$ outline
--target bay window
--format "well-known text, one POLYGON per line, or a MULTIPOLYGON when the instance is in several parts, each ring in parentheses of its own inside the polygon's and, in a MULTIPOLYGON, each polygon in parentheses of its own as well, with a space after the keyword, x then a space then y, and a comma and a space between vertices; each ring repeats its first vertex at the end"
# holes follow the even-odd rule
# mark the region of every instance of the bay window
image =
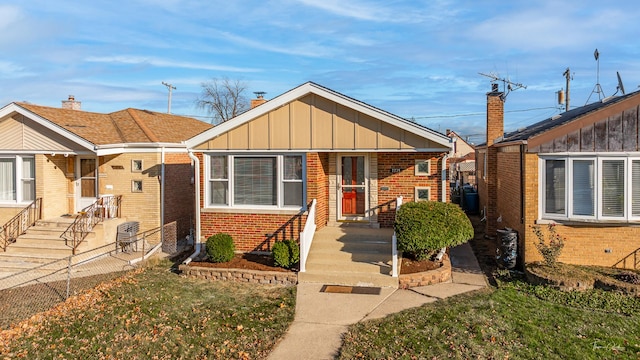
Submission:
POLYGON ((286 208, 294 208, 299 209, 304 206, 304 163, 302 155, 215 155, 207 155, 207 197, 208 201, 207 206, 215 207, 286 208))
POLYGON ((33 156, 28 156, 18 155, 12 156, 0 155, 0 203, 24 203, 33 201, 35 198, 35 160, 33 156))
POLYGON ((631 220, 640 220, 640 158, 605 156, 597 156, 540 157, 543 164, 541 167, 542 217, 552 219, 599 220, 604 221, 631 220))

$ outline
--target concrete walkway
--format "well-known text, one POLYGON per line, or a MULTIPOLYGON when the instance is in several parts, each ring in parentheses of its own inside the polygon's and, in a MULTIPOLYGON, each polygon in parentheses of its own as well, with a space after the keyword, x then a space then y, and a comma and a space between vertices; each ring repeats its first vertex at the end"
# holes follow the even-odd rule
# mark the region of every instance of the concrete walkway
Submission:
POLYGON ((383 287, 379 295, 330 293, 320 292, 323 284, 305 283, 298 284, 296 310, 295 318, 286 335, 269 356, 270 360, 289 359, 334 359, 342 343, 342 334, 346 332, 348 326, 363 320, 382 318, 390 314, 436 301, 441 299, 486 287, 487 282, 468 243, 449 250, 452 266, 452 282, 414 288, 407 290, 383 287))

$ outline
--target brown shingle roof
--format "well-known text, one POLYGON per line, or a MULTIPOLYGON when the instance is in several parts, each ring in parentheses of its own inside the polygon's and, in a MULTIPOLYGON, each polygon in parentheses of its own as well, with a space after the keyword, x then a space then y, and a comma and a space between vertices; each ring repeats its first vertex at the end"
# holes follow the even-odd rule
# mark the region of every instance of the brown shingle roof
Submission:
POLYGON ((186 140, 212 127, 211 125, 192 118, 131 108, 107 114, 41 106, 25 103, 16 103, 17 105, 38 115, 94 144, 99 145, 125 143, 153 143, 157 142, 176 143, 186 140))

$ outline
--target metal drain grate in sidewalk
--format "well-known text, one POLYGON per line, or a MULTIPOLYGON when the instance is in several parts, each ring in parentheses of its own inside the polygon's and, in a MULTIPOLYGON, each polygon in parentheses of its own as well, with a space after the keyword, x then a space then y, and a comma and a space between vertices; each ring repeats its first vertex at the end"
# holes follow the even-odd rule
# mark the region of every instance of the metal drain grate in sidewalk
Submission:
POLYGON ((368 287, 354 286, 332 285, 324 285, 319 292, 332 293, 357 294, 378 295, 382 292, 380 287, 368 287))

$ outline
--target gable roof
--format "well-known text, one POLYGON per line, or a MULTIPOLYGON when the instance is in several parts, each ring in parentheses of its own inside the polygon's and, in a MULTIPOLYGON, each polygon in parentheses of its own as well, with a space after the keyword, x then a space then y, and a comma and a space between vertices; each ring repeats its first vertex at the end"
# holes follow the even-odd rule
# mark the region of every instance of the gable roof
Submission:
POLYGON ((445 135, 413 122, 332 90, 312 82, 307 82, 284 93, 213 128, 201 133, 186 141, 187 148, 194 148, 199 145, 241 126, 255 119, 279 108, 287 104, 311 94, 320 96, 341 105, 359 112, 383 122, 424 138, 443 147, 451 148, 450 139, 445 135))
POLYGON ((106 114, 59 108, 55 108, 23 103, 14 103, 17 111, 28 117, 48 121, 69 132, 95 145, 134 143, 179 143, 191 137, 212 127, 211 125, 192 118, 131 108, 106 114), (20 112, 20 108, 28 112, 20 112))
POLYGON ((605 98, 600 101, 585 105, 585 106, 575 108, 561 114, 556 115, 513 132, 504 134, 504 138, 495 144, 501 144, 526 141, 539 135, 595 113, 611 107, 624 101, 638 97, 640 102, 640 92, 636 91, 625 95, 605 98))

